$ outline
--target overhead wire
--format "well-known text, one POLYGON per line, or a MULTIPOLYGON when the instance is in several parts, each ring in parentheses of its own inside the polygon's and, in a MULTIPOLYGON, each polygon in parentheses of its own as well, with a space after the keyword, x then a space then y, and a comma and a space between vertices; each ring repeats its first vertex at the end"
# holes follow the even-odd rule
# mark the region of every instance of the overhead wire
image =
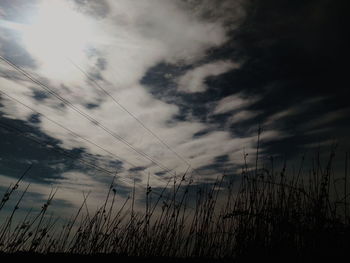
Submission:
POLYGON ((170 151, 174 154, 181 160, 185 163, 190 167, 192 166, 186 159, 179 154, 171 147, 159 136, 153 131, 149 128, 134 114, 130 111, 112 95, 104 88, 93 78, 84 70, 70 59, 68 59, 74 67, 75 67, 86 77, 98 88, 106 95, 112 99, 116 105, 117 105, 124 111, 134 119, 148 132, 154 137, 170 151))
MULTIPOLYGON (((68 151, 53 145, 45 143, 41 141, 20 129, 7 124, 2 121, 0 121, 0 128, 2 128, 12 132, 14 131, 21 136, 38 144, 52 151, 54 151, 60 154, 77 161, 82 163, 98 171, 111 175, 115 176, 115 172, 110 171, 100 166, 91 163, 87 161, 82 158, 77 158, 77 156, 74 156, 68 152, 68 151)), ((160 196, 160 198, 164 197, 164 191, 160 194, 152 189, 152 193, 156 194, 156 195, 160 196)), ((119 180, 124 182, 126 183, 130 183, 125 180, 125 178, 122 178, 118 177, 119 180)), ((171 177, 164 188, 165 190, 169 184, 171 180, 171 177)), ((137 183, 134 179, 134 184, 137 184, 143 186, 145 186, 139 183, 137 183)), ((193 208, 187 205, 188 208, 193 209, 195 208, 193 208)))
POLYGON ((36 84, 61 101, 66 105, 71 108, 76 112, 92 123, 93 125, 97 126, 102 129, 113 137, 127 146, 137 153, 150 161, 157 166, 164 170, 168 173, 176 176, 171 170, 158 161, 153 158, 143 151, 136 148, 131 144, 123 138, 106 127, 94 118, 88 114, 82 111, 69 101, 62 97, 54 91, 47 85, 36 79, 29 73, 24 70, 7 59, 0 55, 0 59, 13 68, 18 72, 28 78, 32 82, 36 84))
POLYGON ((41 112, 40 112, 36 110, 19 100, 11 96, 5 92, 0 90, 0 94, 4 95, 9 99, 17 103, 30 110, 38 115, 43 117, 61 128, 67 131, 74 136, 83 140, 90 144, 95 146, 109 154, 113 156, 119 161, 125 162, 134 168, 135 168, 139 167, 112 152, 108 150, 96 143, 82 136, 65 126, 59 123, 41 112))
POLYGON ((192 164, 190 163, 183 157, 178 153, 153 131, 144 124, 142 120, 141 120, 135 115, 130 111, 112 95, 104 88, 81 67, 69 58, 67 58, 70 63, 78 70, 99 89, 106 95, 112 99, 116 105, 117 105, 124 111, 134 119, 148 132, 154 137, 170 151, 174 154, 187 165, 187 167, 186 171, 190 168, 197 175, 199 175, 198 170, 192 167, 192 164))

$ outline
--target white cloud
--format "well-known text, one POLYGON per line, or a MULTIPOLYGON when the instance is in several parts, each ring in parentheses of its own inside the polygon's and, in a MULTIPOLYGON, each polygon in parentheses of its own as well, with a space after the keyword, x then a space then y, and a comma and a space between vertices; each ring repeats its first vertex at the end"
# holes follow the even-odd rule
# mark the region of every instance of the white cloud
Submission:
MULTIPOLYGON (((101 206, 101 200, 105 199, 109 188, 109 184, 103 184, 91 175, 90 175, 75 171, 70 171, 72 172, 63 173, 60 179, 47 179, 45 183, 31 182, 25 178, 19 184, 18 192, 23 191, 30 182, 30 185, 28 189, 24 201, 20 205, 21 208, 34 209, 39 209, 43 204, 43 200, 46 200, 52 191, 56 191, 52 205, 53 207, 49 209, 55 212, 58 208, 60 213, 55 216, 71 216, 75 211, 73 209, 80 207, 84 199, 84 195, 88 196, 87 203, 88 208, 92 211, 101 206), (71 204, 71 208, 67 206, 63 207, 57 207, 59 201, 67 202, 71 204), (35 194, 40 195, 42 200, 26 197, 31 194, 35 194)), ((5 188, 17 182, 17 178, 12 178, 0 174, 0 179, 1 183, 5 188)), ((118 198, 121 198, 118 193, 117 192, 118 198)), ((15 199, 17 197, 11 197, 15 199)))
MULTIPOLYGON (((94 51, 79 62, 79 66, 88 72, 95 71, 97 59, 102 56, 106 61, 106 69, 98 72, 104 80, 96 80, 105 89, 135 116, 167 143, 176 152, 191 163, 194 169, 209 164, 216 156, 228 154, 231 161, 237 161, 236 153, 245 147, 247 152, 254 148, 254 137, 241 138, 235 137, 228 131, 213 131, 194 140, 193 135, 211 127, 196 120, 180 121, 169 123, 180 110, 176 105, 163 102, 151 95, 139 81, 151 67, 161 62, 180 63, 192 63, 203 57, 208 49, 224 44, 228 37, 220 20, 208 21, 193 16, 174 1, 167 0, 135 1, 124 0, 116 1, 108 1, 110 9, 106 16, 95 21, 96 33, 94 41, 94 51)), ((186 170, 187 165, 170 151, 148 132, 136 121, 96 87, 67 60, 65 60, 63 74, 40 67, 33 73, 49 80, 50 87, 82 111, 86 112, 137 149, 144 152, 170 169, 180 173, 186 170), (97 101, 98 108, 86 109, 81 106, 97 101)), ((148 174, 164 170, 114 138, 69 107, 62 107, 56 98, 51 97, 39 102, 33 98, 33 90, 42 89, 29 81, 16 82, 5 78, 0 78, 0 90, 7 93, 66 127, 137 166, 146 166, 148 174)), ((228 61, 217 61, 200 66, 185 74, 179 81, 179 90, 191 93, 205 91, 205 77, 219 75, 238 67, 238 64, 228 61)), ((99 148, 73 136, 70 132, 43 118, 38 125, 42 131, 62 142, 60 146, 66 149, 84 147, 88 153, 99 155, 111 160, 116 159, 99 148)), ((98 181, 77 172, 63 174, 63 179, 55 182, 67 190, 59 198, 74 199, 74 189, 90 189, 91 185, 100 189, 98 181)), ((222 113, 234 110, 242 110, 253 101, 237 95, 221 100, 213 113, 222 113)), ((33 112, 3 97, 2 102, 5 116, 26 121, 33 112)), ((31 53, 39 65, 45 65, 45 58, 36 53, 31 53)), ((240 119, 252 117, 252 112, 245 114, 241 112, 235 117, 240 119)), ((153 184, 163 185, 162 181, 152 177, 153 184)), ((130 177, 130 173, 125 172, 118 175, 123 178, 130 177)), ((141 182, 145 182, 148 176, 141 174, 141 182)), ((126 170, 132 166, 125 164, 126 170)))
POLYGON ((324 97, 313 97, 315 98, 308 99, 299 103, 298 106, 293 106, 289 108, 273 114, 272 115, 268 117, 264 124, 265 126, 274 124, 276 122, 287 117, 289 117, 304 114, 309 108, 314 106, 321 102, 326 98, 324 97))
POLYGON ((245 97, 241 94, 235 94, 226 97, 220 100, 217 105, 213 112, 213 114, 220 114, 225 113, 236 110, 248 107, 260 99, 256 98, 258 97, 248 97, 250 98, 245 97))
POLYGON ((286 117, 294 115, 298 113, 298 111, 294 108, 289 108, 291 109, 284 110, 276 113, 272 115, 266 120, 265 125, 269 125, 277 121, 286 117))
POLYGON ((243 110, 235 114, 229 119, 228 123, 233 124, 234 124, 241 121, 245 121, 253 118, 259 115, 262 112, 257 111, 253 111, 243 110))
POLYGON ((342 119, 346 119, 350 114, 350 108, 348 107, 349 108, 345 108, 332 111, 325 114, 308 122, 303 125, 302 126, 303 130, 308 131, 314 130, 317 129, 327 128, 332 125, 332 122, 342 119))
POLYGON ((219 62, 210 63, 200 66, 189 71, 183 76, 178 80, 178 90, 182 92, 191 93, 202 92, 206 91, 207 87, 205 84, 205 79, 210 76, 217 76, 222 74, 228 71, 239 67, 239 65, 229 61, 217 61, 219 62))

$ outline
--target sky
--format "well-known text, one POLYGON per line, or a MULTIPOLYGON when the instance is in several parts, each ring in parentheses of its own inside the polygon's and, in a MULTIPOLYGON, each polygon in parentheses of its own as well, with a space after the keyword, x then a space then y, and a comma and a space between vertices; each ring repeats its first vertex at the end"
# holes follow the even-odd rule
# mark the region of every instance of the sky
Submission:
POLYGON ((248 162, 254 162, 259 126, 262 130, 260 137, 260 157, 262 162, 272 156, 281 160, 296 160, 302 155, 337 142, 341 154, 349 149, 349 131, 348 52, 345 1, 317 0, 298 1, 278 0, 141 0, 137 1, 123 0, 0 0, 0 182, 2 191, 32 164, 32 168, 23 181, 31 183, 27 207, 43 201, 52 188, 59 188, 56 198, 62 206, 76 207, 82 202, 83 192, 92 191, 90 203, 97 205, 105 196, 106 188, 116 173, 120 195, 127 195, 135 182, 140 189, 149 181, 154 188, 162 188, 170 177, 179 176, 188 171, 196 184, 212 183, 221 173, 237 177, 244 163, 244 154, 248 153, 248 162))

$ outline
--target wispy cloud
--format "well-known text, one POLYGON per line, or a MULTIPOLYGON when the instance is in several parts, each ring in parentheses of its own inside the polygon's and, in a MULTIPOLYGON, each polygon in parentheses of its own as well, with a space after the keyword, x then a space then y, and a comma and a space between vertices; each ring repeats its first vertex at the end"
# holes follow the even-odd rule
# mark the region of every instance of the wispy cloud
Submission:
POLYGON ((251 97, 246 97, 242 94, 236 94, 228 96, 227 96, 220 100, 217 105, 213 112, 215 114, 221 114, 237 110, 240 110, 245 108, 251 105, 257 101, 259 100, 259 98, 250 96, 251 97))
POLYGON ((242 121, 246 121, 254 118, 260 114, 262 113, 257 111, 252 111, 242 110, 230 117, 228 123, 230 124, 234 124, 242 121))
MULTIPOLYGON (((35 52, 19 39, 13 41, 28 53, 39 67, 26 67, 33 75, 39 78, 61 97, 69 101, 70 106, 65 105, 40 87, 28 80, 11 79, 3 75, 0 79, 1 91, 10 93, 13 97, 61 124, 61 127, 43 117, 36 125, 44 133, 58 140, 60 147, 67 150, 84 149, 85 153, 95 157, 96 164, 118 170, 118 177, 126 179, 137 173, 137 179, 142 183, 146 182, 147 173, 163 173, 165 167, 178 174, 186 170, 188 165, 181 158, 187 160, 195 169, 215 163, 217 156, 227 155, 227 165, 242 164, 241 152, 244 147, 247 152, 253 152, 256 141, 253 135, 239 136, 230 130, 215 130, 211 124, 202 122, 195 118, 179 119, 180 108, 176 100, 172 103, 166 102, 152 95, 140 81, 149 69, 160 63, 168 63, 178 66, 187 66, 188 70, 177 80, 176 92, 186 94, 206 92, 207 88, 205 80, 209 77, 217 77, 225 73, 239 68, 241 64, 226 60, 215 60, 203 62, 209 49, 217 48, 229 41, 229 30, 233 24, 228 23, 228 16, 205 19, 199 14, 195 17, 178 2, 169 0, 135 1, 103 1, 100 6, 91 1, 74 1, 82 10, 81 15, 88 16, 88 20, 94 22, 95 34, 92 42, 82 58, 78 60, 68 58, 57 49, 51 52, 58 52, 49 60, 39 52, 35 52), (109 165, 119 156, 130 163, 125 162, 109 165), (88 118, 82 117, 87 114, 107 129, 102 128, 88 118), (145 167, 145 172, 133 170, 135 167, 145 167), (193 137, 204 130, 209 130, 205 135, 193 137), (106 129, 110 130, 116 136, 106 133, 106 129), (165 141, 168 147, 161 143, 159 139, 165 141), (38 90, 45 93, 38 97, 38 90), (73 136, 72 131, 83 138, 73 136), (151 134, 149 130, 153 131, 159 138, 151 134), (102 92, 98 85, 102 87, 107 92, 102 92)), ((47 180, 66 189, 59 197, 76 203, 74 189, 87 189, 98 188, 98 193, 102 191, 101 180, 96 180, 82 172, 74 170, 62 173, 61 178, 47 180)), ((259 112, 246 109, 258 99, 237 94, 221 99, 209 114, 213 115, 238 111, 228 122, 232 123, 253 118, 259 112)), ((1 110, 5 117, 29 122, 33 112, 3 96, 1 110)), ((4 41, 0 41, 0 54, 11 60, 15 52, 9 54, 3 47, 4 41)), ((157 186, 164 185, 164 180, 156 176, 151 182, 157 186)), ((2 65, 1 72, 13 72, 10 67, 2 65)), ((264 138, 267 140, 276 138, 277 132, 273 136, 264 138)), ((229 1, 221 1, 222 6, 227 6, 229 1)), ((242 13, 238 12, 236 19, 241 18, 242 13)), ((207 178, 198 178, 199 182, 207 178)), ((202 3, 208 5, 208 0, 202 3)), ((215 178, 217 174, 210 175, 215 178)))
POLYGON ((217 76, 222 74, 228 71, 239 67, 239 65, 229 61, 219 61, 202 65, 189 71, 183 76, 179 79, 178 84, 178 90, 181 92, 191 93, 202 92, 206 91, 207 87, 205 83, 206 78, 212 76, 217 76))

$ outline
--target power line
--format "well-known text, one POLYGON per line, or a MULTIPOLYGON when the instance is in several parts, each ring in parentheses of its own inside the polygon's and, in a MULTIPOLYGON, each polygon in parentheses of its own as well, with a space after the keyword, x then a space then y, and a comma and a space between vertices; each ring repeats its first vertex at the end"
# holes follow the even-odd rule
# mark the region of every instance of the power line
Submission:
POLYGON ((27 108, 33 112, 41 116, 58 126, 72 134, 72 135, 81 139, 95 146, 109 154, 115 157, 116 157, 117 160, 124 162, 134 167, 136 167, 136 165, 135 165, 121 157, 113 153, 94 142, 82 136, 70 129, 66 127, 61 124, 50 118, 46 115, 36 110, 17 99, 0 90, 0 94, 6 95, 5 96, 9 99, 13 101, 18 103, 27 108))
MULTIPOLYGON (((56 146, 42 142, 33 136, 29 134, 28 134, 20 129, 7 124, 1 121, 0 122, 0 127, 7 130, 12 132, 14 131, 20 135, 18 136, 21 136, 38 144, 48 149, 70 158, 74 160, 76 160, 98 171, 100 171, 110 175, 115 175, 115 172, 110 171, 100 166, 91 163, 87 161, 82 158, 77 158, 77 156, 74 156, 68 152, 68 151, 61 148, 57 148, 56 146), (49 148, 46 146, 50 146, 49 148)), ((168 181, 161 194, 157 193, 156 191, 152 190, 153 193, 159 196, 160 196, 160 198, 164 197, 164 191, 167 187, 171 181, 171 177, 168 181)), ((129 183, 131 182, 127 182, 124 178, 119 178, 120 181, 124 181, 125 183, 129 183)), ((134 183, 142 186, 144 186, 139 183, 136 183, 134 180, 134 183)), ((189 206, 187 206, 188 208, 193 209, 195 209, 189 206)))
MULTIPOLYGON (((61 101, 66 105, 67 105, 94 125, 102 129, 109 134, 114 138, 120 141, 131 149, 145 158, 149 160, 157 166, 173 176, 176 177, 176 174, 174 173, 168 168, 160 162, 155 160, 146 153, 136 148, 123 138, 106 127, 94 118, 88 114, 82 111, 66 99, 62 97, 54 91, 47 85, 36 79, 30 74, 23 69, 13 63, 0 55, 0 59, 13 68, 18 72, 23 75, 31 81, 41 87, 49 93, 61 101)), ((187 169, 191 168, 192 172, 195 172, 196 175, 199 175, 198 171, 190 166, 192 165, 186 162, 188 165, 187 169)))
POLYGON ((113 96, 105 89, 94 79, 84 70, 78 65, 71 60, 71 59, 67 58, 71 64, 75 67, 97 87, 102 91, 109 97, 123 110, 138 122, 141 126, 158 140, 162 144, 169 150, 174 153, 177 157, 187 164, 187 171, 189 167, 193 169, 191 170, 197 175, 199 175, 198 170, 192 167, 191 163, 190 163, 173 149, 162 139, 154 132, 149 128, 138 118, 124 106, 113 96))
POLYGON ((99 127, 116 139, 120 141, 136 152, 144 157, 149 160, 156 165, 174 176, 177 176, 171 170, 158 161, 155 160, 143 151, 136 148, 123 138, 106 127, 94 118, 88 114, 82 111, 70 102, 62 97, 54 91, 48 86, 44 84, 40 81, 36 79, 30 74, 5 58, 0 55, 0 59, 20 73, 26 77, 31 81, 44 89, 49 93, 54 96, 61 101, 66 105, 67 105, 90 122, 99 127))
POLYGON ((72 135, 81 139, 95 146, 109 154, 113 156, 118 160, 126 163, 135 168, 137 167, 136 165, 113 153, 103 147, 92 141, 82 136, 70 129, 66 127, 42 113, 36 110, 17 99, 0 90, 0 94, 2 94, 9 98, 9 99, 22 105, 22 106, 27 108, 38 115, 43 117, 56 125, 72 134, 72 135))
POLYGON ((108 170, 104 168, 86 161, 82 158, 78 158, 77 156, 74 156, 67 151, 63 149, 59 148, 55 148, 55 146, 51 144, 47 144, 39 140, 33 136, 20 129, 7 124, 1 121, 0 122, 0 127, 1 127, 9 131, 14 131, 18 133, 19 135, 24 137, 35 142, 40 145, 46 148, 57 152, 70 158, 74 160, 78 160, 78 161, 83 163, 90 167, 108 174, 114 175, 114 172, 108 170))
POLYGON ((123 110, 139 123, 142 127, 158 140, 162 144, 169 150, 173 153, 180 159, 188 165, 188 167, 191 167, 191 164, 184 158, 180 155, 173 149, 162 139, 154 132, 149 128, 138 118, 132 113, 124 106, 113 96, 96 81, 85 71, 71 60, 72 59, 68 59, 77 69, 91 81, 101 90, 109 97, 123 110))

